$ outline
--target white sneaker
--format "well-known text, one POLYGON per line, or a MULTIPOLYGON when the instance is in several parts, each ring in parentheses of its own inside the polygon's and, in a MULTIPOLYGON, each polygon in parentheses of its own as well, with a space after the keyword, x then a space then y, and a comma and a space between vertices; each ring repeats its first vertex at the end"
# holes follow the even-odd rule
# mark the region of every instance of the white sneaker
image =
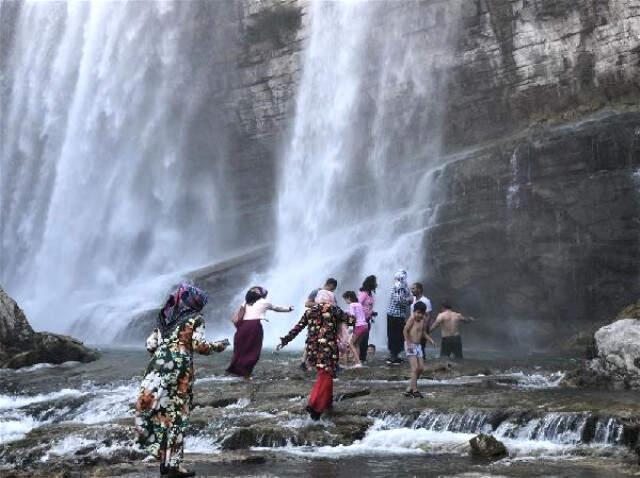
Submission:
POLYGON ((363 367, 361 363, 359 363, 353 366, 355 367, 352 368, 361 368, 363 367))

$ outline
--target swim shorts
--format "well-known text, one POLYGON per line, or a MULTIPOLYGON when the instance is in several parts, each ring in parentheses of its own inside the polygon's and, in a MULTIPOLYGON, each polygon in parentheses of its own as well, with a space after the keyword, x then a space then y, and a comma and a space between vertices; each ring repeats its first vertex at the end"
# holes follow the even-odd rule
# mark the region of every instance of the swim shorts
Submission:
POLYGON ((420 358, 424 358, 424 355, 423 350, 421 344, 417 344, 408 342, 405 342, 405 353, 407 357, 415 356, 416 357, 420 358))

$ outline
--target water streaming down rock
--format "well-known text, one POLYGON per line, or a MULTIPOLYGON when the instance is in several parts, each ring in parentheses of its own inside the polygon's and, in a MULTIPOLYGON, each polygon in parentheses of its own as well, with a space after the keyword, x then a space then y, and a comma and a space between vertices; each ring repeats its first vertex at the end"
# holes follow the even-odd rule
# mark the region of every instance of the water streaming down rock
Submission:
POLYGON ((76 318, 89 318, 88 328, 75 331, 89 340, 106 341, 134 312, 157 304, 181 271, 217 260, 239 244, 234 215, 229 212, 234 184, 228 172, 229 142, 223 113, 228 87, 234 73, 225 58, 238 33, 236 5, 231 2, 23 2, 2 2, 0 23, 2 80, 0 122, 0 245, 0 282, 17 298, 36 327, 64 331, 76 318))
POLYGON ((624 445, 624 426, 618 419, 610 417, 600 417, 587 413, 554 412, 538 416, 531 416, 521 413, 510 414, 493 411, 471 410, 459 413, 425 410, 416 418, 391 414, 384 414, 379 418, 383 421, 377 426, 381 429, 409 428, 414 429, 424 429, 436 432, 448 432, 470 434, 489 433, 500 439, 508 439, 524 442, 546 442, 563 445, 579 445, 589 444, 619 446, 624 445))
MULTIPOLYGON (((377 310, 383 311, 386 292, 395 271, 400 267, 409 269, 410 279, 419 280, 422 276, 425 231, 431 218, 430 173, 440 150, 440 133, 447 75, 458 28, 460 2, 313 2, 310 7, 309 33, 292 132, 283 162, 278 203, 278 240, 274 266, 266 277, 258 278, 274 291, 276 301, 301 304, 311 288, 320 286, 326 277, 336 276, 341 290, 357 289, 365 275, 377 274, 381 292, 377 310)), ((269 330, 274 340, 286 327, 274 325, 269 330)))

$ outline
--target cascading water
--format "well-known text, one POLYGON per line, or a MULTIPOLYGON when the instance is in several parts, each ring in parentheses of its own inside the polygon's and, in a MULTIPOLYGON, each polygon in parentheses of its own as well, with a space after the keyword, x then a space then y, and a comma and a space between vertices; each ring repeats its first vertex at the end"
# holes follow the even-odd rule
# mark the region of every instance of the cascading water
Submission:
POLYGON ((225 56, 237 30, 236 7, 230 2, 162 2, 2 2, 0 10, 1 67, 0 136, 0 282, 21 304, 36 327, 62 331, 78 318, 88 318, 90 329, 76 331, 90 340, 105 342, 135 311, 156 305, 181 271, 213 262, 233 249, 238 235, 228 208, 232 187, 227 172, 228 144, 221 104, 227 100, 224 86, 232 74, 225 56))
MULTIPOLYGON (((440 136, 447 76, 457 32, 461 2, 430 2, 312 2, 309 8, 310 26, 293 127, 282 167, 278 213, 278 240, 274 266, 265 277, 253 278, 265 283, 273 292, 274 302, 301 304, 310 290, 321 285, 328 276, 339 278, 339 290, 357 290, 365 275, 378 275, 380 296, 377 308, 383 316, 387 289, 397 268, 408 268, 411 280, 422 279, 425 231, 431 218, 430 172, 440 151, 440 136)), ((268 328, 267 337, 274 340, 287 326, 283 321, 268 328)))

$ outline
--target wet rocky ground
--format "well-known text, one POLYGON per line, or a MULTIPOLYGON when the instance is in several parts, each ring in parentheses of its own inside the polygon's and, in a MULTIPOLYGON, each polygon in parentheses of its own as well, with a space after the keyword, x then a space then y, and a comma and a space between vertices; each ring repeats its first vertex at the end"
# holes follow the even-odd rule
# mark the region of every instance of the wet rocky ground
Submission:
MULTIPOLYGON (((409 375, 409 365, 390 367, 380 357, 373 360, 367 368, 342 370, 335 383, 333 410, 317 423, 310 420, 303 410, 315 374, 299 370, 297 354, 265 352, 251 383, 223 375, 230 353, 197 359, 198 374, 190 432, 186 442, 187 462, 202 476, 348 476, 363 472, 373 476, 395 474, 429 476, 633 476, 640 473, 635 452, 640 421, 640 391, 566 387, 563 378, 581 362, 571 357, 530 356, 512 359, 486 353, 473 353, 463 362, 430 359, 420 386, 426 398, 414 399, 402 397, 409 375), (493 435, 506 445, 508 457, 492 462, 471 457, 468 441, 481 432, 493 435)), ((156 476, 157 468, 133 442, 132 407, 140 375, 149 357, 145 353, 134 349, 103 350, 101 360, 87 364, 71 363, 0 372, 0 459, 2 476, 156 476)))

